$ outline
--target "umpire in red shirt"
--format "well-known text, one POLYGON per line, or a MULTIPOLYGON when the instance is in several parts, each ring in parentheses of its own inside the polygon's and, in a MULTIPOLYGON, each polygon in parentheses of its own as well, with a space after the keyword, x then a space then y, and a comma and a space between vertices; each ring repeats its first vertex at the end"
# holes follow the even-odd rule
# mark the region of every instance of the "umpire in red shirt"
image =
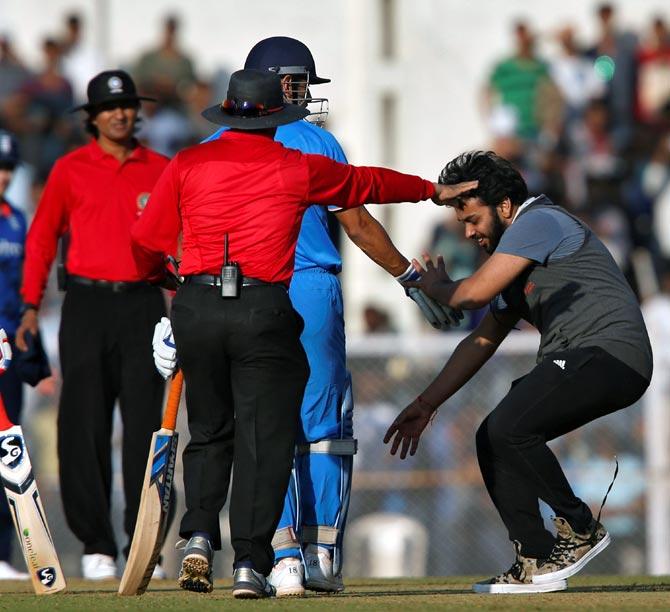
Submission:
POLYGON ((140 498, 146 455, 153 430, 159 429, 164 383, 153 367, 151 340, 155 321, 166 312, 160 288, 149 284, 142 270, 137 267, 131 251, 130 228, 142 212, 156 181, 170 160, 140 144, 133 138, 141 100, 148 99, 138 95, 130 75, 118 69, 97 74, 88 84, 88 103, 76 108, 88 112, 86 126, 94 139, 58 160, 51 171, 27 237, 22 292, 26 309, 15 341, 19 349, 26 350, 24 331, 37 332, 38 312, 60 236, 67 232, 69 239, 66 262, 67 292, 63 303, 59 342, 63 382, 58 415, 58 450, 61 494, 68 525, 84 546, 81 571, 86 579, 114 578, 117 550, 110 517, 110 498, 112 482, 111 441, 114 404, 118 399, 123 423, 123 480, 126 504, 124 525, 127 535, 132 538, 140 498))
POLYGON ((181 273, 186 277, 173 302, 172 322, 179 359, 184 375, 191 439, 184 452, 184 480, 187 511, 181 523, 181 536, 190 539, 185 549, 179 585, 188 590, 211 591, 212 548, 220 549, 219 514, 225 501, 234 464, 230 509, 231 536, 235 554, 233 594, 237 597, 266 597, 273 592, 265 578, 272 570, 274 555, 271 541, 281 513, 291 469, 301 402, 309 367, 300 340, 302 321, 292 306, 286 291, 293 272, 295 249, 302 216, 312 203, 350 208, 369 202, 384 203, 446 198, 470 186, 452 186, 452 193, 423 179, 380 168, 360 168, 292 150, 273 140, 276 127, 303 118, 309 111, 283 101, 280 77, 269 71, 242 70, 232 74, 226 100, 202 113, 211 122, 230 127, 219 139, 184 150, 173 159, 157 183, 148 206, 132 230, 138 264, 144 274, 160 276, 163 256, 182 232, 181 273), (227 236, 228 265, 223 261, 227 236))

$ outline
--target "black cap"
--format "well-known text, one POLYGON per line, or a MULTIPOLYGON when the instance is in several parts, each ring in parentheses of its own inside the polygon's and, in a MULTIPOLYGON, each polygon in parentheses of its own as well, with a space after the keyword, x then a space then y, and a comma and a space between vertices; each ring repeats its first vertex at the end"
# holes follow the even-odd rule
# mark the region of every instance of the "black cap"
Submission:
POLYGON ((79 110, 93 111, 96 107, 113 102, 139 102, 140 100, 153 101, 157 99, 138 95, 133 80, 127 72, 120 70, 108 70, 100 73, 91 79, 88 84, 87 91, 88 102, 71 109, 70 113, 79 110))
POLYGON ((255 45, 248 54, 244 67, 248 69, 269 70, 281 75, 288 74, 309 74, 309 84, 318 84, 327 83, 331 80, 317 76, 314 59, 308 47, 297 39, 281 36, 277 36, 262 40, 255 45))
POLYGON ((280 77, 272 72, 248 69, 235 71, 231 76, 229 83, 227 97, 222 103, 205 109, 201 114, 204 118, 216 124, 243 130, 256 130, 270 128, 294 122, 310 114, 307 109, 285 102, 280 77))

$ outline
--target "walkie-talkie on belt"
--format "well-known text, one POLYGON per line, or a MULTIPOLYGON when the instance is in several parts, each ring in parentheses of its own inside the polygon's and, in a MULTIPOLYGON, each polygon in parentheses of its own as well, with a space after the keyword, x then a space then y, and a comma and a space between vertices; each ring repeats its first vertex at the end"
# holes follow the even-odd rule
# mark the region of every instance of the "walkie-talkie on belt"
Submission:
POLYGON ((237 298, 240 294, 241 279, 242 279, 239 266, 236 262, 229 262, 228 257, 228 234, 226 233, 224 237, 224 259, 220 274, 221 286, 221 294, 222 298, 237 298))

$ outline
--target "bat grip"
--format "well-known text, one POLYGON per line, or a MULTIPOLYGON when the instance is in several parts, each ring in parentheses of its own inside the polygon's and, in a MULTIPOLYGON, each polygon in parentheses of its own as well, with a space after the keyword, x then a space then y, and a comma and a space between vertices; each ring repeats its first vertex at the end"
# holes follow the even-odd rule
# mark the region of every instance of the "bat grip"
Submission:
POLYGON ((177 414, 179 406, 183 382, 183 375, 181 370, 178 370, 174 375, 170 384, 168 399, 163 417, 161 428, 168 429, 174 431, 176 427, 177 414))
POLYGON ((0 394, 0 430, 3 431, 10 428, 15 425, 10 421, 5 408, 4 402, 0 394))

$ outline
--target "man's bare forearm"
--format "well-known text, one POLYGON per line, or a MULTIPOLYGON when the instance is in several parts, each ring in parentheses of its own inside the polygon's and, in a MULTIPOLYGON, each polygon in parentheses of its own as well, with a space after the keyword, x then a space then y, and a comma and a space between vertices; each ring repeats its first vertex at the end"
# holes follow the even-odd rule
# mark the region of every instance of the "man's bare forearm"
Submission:
POLYGON ((371 259, 390 274, 396 276, 403 274, 411 263, 398 251, 382 225, 364 208, 339 211, 336 215, 343 228, 351 240, 371 259))
POLYGON ((465 385, 481 368, 495 352, 510 330, 519 318, 515 316, 502 316, 497 319, 489 312, 476 329, 461 341, 441 371, 420 396, 423 401, 436 409, 465 385))
POLYGON ((497 346, 481 338, 475 336, 474 331, 459 344, 439 374, 420 396, 428 404, 437 408, 465 385, 481 368, 496 351, 497 346))

